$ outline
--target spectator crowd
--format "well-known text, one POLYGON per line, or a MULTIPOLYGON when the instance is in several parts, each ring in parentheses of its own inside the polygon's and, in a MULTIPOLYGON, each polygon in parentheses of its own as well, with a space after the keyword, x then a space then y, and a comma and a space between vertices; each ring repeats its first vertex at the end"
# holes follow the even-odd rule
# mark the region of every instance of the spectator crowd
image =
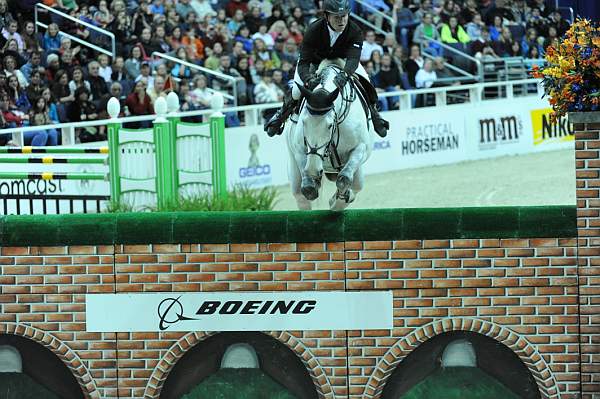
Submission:
MULTIPOLYGON (((223 92, 230 101, 235 98, 238 105, 281 101, 293 74, 305 29, 320 13, 317 0, 0 0, 0 128, 47 125, 65 122, 90 121, 107 118, 106 105, 110 97, 120 98, 122 116, 152 114, 154 100, 173 91, 178 93, 182 111, 207 109, 214 90, 223 92), (87 24, 79 24, 39 7, 38 18, 48 28, 34 26, 34 7, 38 1, 87 24), (111 43, 108 35, 87 27, 88 24, 113 33, 116 39, 116 56, 112 57, 82 43, 82 41, 110 51, 111 43), (170 62, 154 54, 162 53, 187 62, 170 62), (195 66, 206 68, 221 74, 205 73, 195 66)), ((447 84, 453 75, 447 64, 450 55, 439 42, 479 58, 522 57, 536 59, 542 57, 547 46, 557 40, 569 27, 568 22, 545 0, 360 0, 352 3, 353 12, 390 34, 380 35, 366 27, 361 60, 378 91, 385 92, 447 84), (391 17, 386 19, 371 10, 377 9, 391 17), (421 48, 432 57, 424 57, 421 48)), ((61 141, 54 129, 30 132, 25 135, 26 145, 56 145, 61 141)), ((105 139, 105 130, 100 128, 77 129, 77 137, 81 142, 105 139)), ((382 110, 399 109, 398 96, 380 99, 382 110)), ((236 113, 228 115, 227 122, 229 126, 241 123, 236 113)), ((6 144, 10 137, 0 134, 0 145, 6 144)), ((144 127, 149 125, 142 122, 129 127, 144 127)))

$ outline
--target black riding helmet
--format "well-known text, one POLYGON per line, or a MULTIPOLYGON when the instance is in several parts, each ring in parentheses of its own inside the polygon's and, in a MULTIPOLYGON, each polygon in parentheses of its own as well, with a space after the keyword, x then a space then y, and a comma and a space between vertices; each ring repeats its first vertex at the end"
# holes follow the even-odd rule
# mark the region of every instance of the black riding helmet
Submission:
POLYGON ((350 4, 349 0, 324 0, 323 7, 325 13, 329 13, 335 15, 344 15, 350 13, 350 4))

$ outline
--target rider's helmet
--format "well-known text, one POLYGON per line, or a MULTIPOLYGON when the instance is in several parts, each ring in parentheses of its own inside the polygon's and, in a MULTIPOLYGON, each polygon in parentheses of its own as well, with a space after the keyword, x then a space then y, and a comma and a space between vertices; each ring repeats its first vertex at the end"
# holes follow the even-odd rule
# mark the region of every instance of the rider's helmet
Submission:
POLYGON ((350 13, 350 4, 349 0, 324 0, 323 7, 324 12, 335 15, 344 15, 350 13))

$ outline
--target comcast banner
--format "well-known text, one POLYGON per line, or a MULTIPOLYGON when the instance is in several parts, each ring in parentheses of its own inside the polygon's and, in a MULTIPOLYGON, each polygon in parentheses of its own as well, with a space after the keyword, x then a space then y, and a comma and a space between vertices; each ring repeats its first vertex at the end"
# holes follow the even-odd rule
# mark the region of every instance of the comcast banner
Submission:
POLYGON ((133 294, 86 294, 86 330, 92 332, 214 331, 258 331, 281 330, 346 330, 389 329, 393 328, 393 296, 391 291, 337 292, 310 292, 287 293, 281 292, 231 293, 227 292, 211 293, 155 293, 133 294))

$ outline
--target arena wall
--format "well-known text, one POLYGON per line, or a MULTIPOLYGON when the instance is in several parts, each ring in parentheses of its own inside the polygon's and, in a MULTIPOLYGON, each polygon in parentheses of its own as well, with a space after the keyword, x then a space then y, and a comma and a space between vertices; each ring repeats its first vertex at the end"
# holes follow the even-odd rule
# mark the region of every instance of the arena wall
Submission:
POLYGON ((265 331, 297 353, 307 368, 320 398, 378 398, 395 367, 414 349, 431 337, 450 331, 474 331, 489 337, 512 349, 534 377, 543 398, 595 398, 600 391, 599 348, 599 245, 598 147, 598 125, 577 124, 577 206, 349 211, 339 214, 323 212, 121 214, 8 217, 0 218, 0 333, 28 337, 53 351, 71 370, 88 398, 157 398, 174 365, 188 350, 215 332, 94 333, 86 331, 84 297, 90 293, 264 291, 394 290, 394 328, 390 330, 340 331, 265 331))

